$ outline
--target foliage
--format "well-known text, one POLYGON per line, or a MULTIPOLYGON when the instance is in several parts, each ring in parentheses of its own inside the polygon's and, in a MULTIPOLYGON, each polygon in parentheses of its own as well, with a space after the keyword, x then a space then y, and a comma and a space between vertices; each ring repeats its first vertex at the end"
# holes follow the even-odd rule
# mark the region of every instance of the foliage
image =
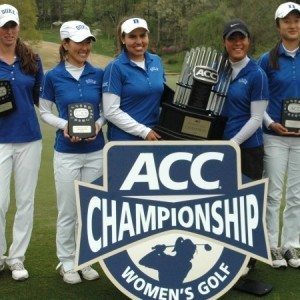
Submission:
POLYGON ((117 0, 55 0, 51 1, 41 0, 36 0, 38 11, 38 27, 46 31, 51 28, 58 31, 59 27, 52 25, 56 21, 65 21, 77 18, 87 23, 93 31, 97 30, 99 34, 94 49, 97 53, 114 56, 116 47, 115 40, 116 27, 121 17, 128 16, 141 16, 147 20, 150 30, 150 43, 149 48, 163 57, 167 71, 174 72, 175 70, 180 71, 183 54, 181 52, 200 45, 210 46, 222 51, 223 47, 222 33, 224 24, 232 18, 241 18, 248 24, 251 34, 251 43, 250 54, 256 58, 269 49, 277 42, 278 36, 273 15, 278 5, 285 1, 279 0, 254 0, 250 1, 242 0, 117 0))
POLYGON ((196 17, 190 22, 189 27, 189 31, 190 43, 192 47, 200 45, 212 46, 213 47, 220 50, 222 49, 222 37, 223 25, 226 21, 232 17, 233 12, 223 3, 222 3, 213 10, 203 12, 196 17))
POLYGON ((158 0, 156 7, 158 23, 158 33, 157 42, 158 46, 162 45, 167 46, 173 45, 180 49, 184 48, 186 45, 188 35, 188 31, 187 33, 189 19, 188 18, 193 7, 197 1, 189 0, 175 0, 171 1, 165 0, 158 0))
MULTIPOLYGON (((230 19, 236 17, 240 18, 247 22, 251 31, 252 46, 251 51, 254 56, 258 56, 263 52, 268 50, 275 44, 278 37, 274 20, 274 14, 278 5, 286 1, 278 0, 254 0, 250 1, 242 0, 117 0, 28 0, 16 0, 6 1, 0 0, 0 3, 10 3, 14 5, 21 11, 22 35, 25 39, 39 39, 38 33, 35 29, 36 25, 41 29, 55 28, 55 22, 62 22, 73 19, 79 19, 87 23, 93 30, 97 29, 100 37, 104 37, 110 40, 115 40, 115 33, 118 22, 123 16, 138 16, 143 17, 147 20, 150 30, 150 48, 162 55, 164 49, 173 49, 177 52, 197 46, 202 44, 220 49, 224 48, 221 35, 224 23, 230 19)), ((299 0, 294 0, 299 4, 299 0)))
POLYGON ((121 0, 55 0, 51 1, 43 0, 36 0, 38 11, 40 28, 48 28, 56 21, 66 21, 72 19, 79 19, 87 23, 94 29, 100 29, 101 33, 110 39, 114 38, 117 25, 121 17, 128 16, 140 16, 145 18, 149 24, 151 36, 150 40, 151 48, 161 54, 163 49, 170 48, 180 51, 203 44, 221 49, 223 44, 221 35, 224 23, 231 18, 238 17, 247 22, 251 30, 252 54, 256 56, 269 49, 273 46, 277 39, 277 33, 275 28, 274 13, 278 5, 285 1, 279 0, 254 0, 250 1, 242 0, 121 0))
POLYGON ((239 18, 245 21, 250 29, 252 46, 249 53, 256 57, 268 50, 275 44, 278 38, 275 26, 274 15, 275 11, 279 4, 283 2, 279 0, 270 0, 266 1, 256 0, 249 1, 233 0, 227 0, 225 1, 215 1, 214 6, 204 8, 201 13, 190 22, 189 30, 189 34, 191 46, 195 46, 201 44, 213 46, 218 49, 223 48, 222 33, 224 24, 231 19, 235 18, 239 18))

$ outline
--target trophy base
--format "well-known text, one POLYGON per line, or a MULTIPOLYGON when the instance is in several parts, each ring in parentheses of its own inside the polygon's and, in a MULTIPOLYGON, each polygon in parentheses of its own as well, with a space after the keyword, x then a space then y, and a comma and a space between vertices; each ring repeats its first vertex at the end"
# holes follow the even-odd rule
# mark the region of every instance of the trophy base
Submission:
POLYGON ((160 116, 159 124, 154 129, 157 133, 161 135, 162 139, 169 140, 221 140, 222 138, 226 122, 226 118, 221 116, 210 115, 211 112, 190 107, 186 107, 182 108, 169 103, 162 103, 162 110, 160 116))
POLYGON ((262 296, 267 294, 271 292, 273 287, 270 284, 255 280, 246 278, 241 278, 234 286, 233 288, 242 292, 245 292, 254 295, 258 296, 262 296))

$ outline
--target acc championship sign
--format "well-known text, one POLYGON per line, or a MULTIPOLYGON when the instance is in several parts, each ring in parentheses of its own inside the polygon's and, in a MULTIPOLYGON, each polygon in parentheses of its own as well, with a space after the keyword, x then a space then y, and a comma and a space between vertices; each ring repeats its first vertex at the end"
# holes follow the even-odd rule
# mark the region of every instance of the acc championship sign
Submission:
POLYGON ((78 246, 76 259, 78 269, 99 261, 104 271, 116 287, 132 299, 152 299, 169 300, 218 298, 232 287, 239 278, 251 257, 270 264, 270 256, 266 239, 265 218, 265 208, 267 181, 261 180, 242 184, 239 148, 230 142, 188 142, 128 142, 108 143, 104 150, 104 173, 102 186, 78 182, 76 186, 79 223, 78 246))

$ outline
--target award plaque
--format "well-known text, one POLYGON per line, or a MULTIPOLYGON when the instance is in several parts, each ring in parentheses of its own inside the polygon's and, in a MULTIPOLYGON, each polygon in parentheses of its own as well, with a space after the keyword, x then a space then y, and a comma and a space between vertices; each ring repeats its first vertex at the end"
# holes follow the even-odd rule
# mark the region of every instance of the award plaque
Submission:
POLYGON ((89 103, 76 103, 68 105, 68 130, 70 136, 75 136, 79 137, 83 139, 88 138, 95 136, 95 127, 94 112, 93 105, 89 103))
POLYGON ((5 80, 0 80, 0 116, 4 116, 8 114, 14 110, 15 108, 15 102, 13 93, 11 85, 9 81, 5 80))
POLYGON ((282 125, 288 129, 288 131, 293 132, 299 132, 300 130, 300 99, 287 99, 283 101, 282 120, 282 125))
POLYGON ((162 106, 159 123, 154 130, 161 135, 162 139, 169 140, 218 140, 222 139, 227 119, 220 114, 222 110, 230 82, 232 69, 228 60, 224 58, 222 54, 209 47, 207 48, 203 46, 192 49, 186 53, 181 74, 177 83, 176 91, 171 90, 167 85, 164 90, 162 98, 162 106))
POLYGON ((216 140, 222 139, 226 119, 220 116, 217 117, 206 113, 193 108, 186 109, 186 108, 177 107, 173 105, 168 103, 164 103, 163 106, 160 117, 160 123, 155 129, 161 136, 164 140, 201 140, 205 139, 216 140))

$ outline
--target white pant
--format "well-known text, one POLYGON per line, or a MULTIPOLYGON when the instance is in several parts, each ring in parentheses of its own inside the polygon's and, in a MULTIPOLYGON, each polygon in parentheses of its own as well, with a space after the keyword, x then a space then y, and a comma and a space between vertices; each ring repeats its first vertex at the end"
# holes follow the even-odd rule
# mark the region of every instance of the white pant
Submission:
POLYGON ((34 196, 38 178, 38 172, 40 167, 42 144, 40 139, 38 141, 26 143, 0 144, 0 257, 6 253, 7 249, 7 245, 5 236, 6 216, 10 201, 10 183, 12 171, 14 175, 16 206, 16 212, 13 225, 13 240, 9 250, 8 256, 6 260, 7 264, 11 265, 17 262, 23 262, 25 258, 25 253, 28 247, 31 236, 33 224, 34 200, 34 196))
POLYGON ((54 172, 57 200, 58 215, 57 222, 56 244, 57 250, 57 257, 63 265, 65 271, 73 270, 76 245, 76 238, 77 216, 74 180, 79 180, 85 182, 91 182, 102 176, 103 170, 103 150, 85 154, 77 154, 61 153, 54 150, 54 172))
POLYGON ((269 177, 269 186, 267 206, 267 213, 266 217, 270 246, 271 247, 276 247, 280 245, 283 247, 299 247, 300 227, 300 138, 272 136, 273 135, 264 134, 264 151, 265 149, 264 163, 265 177, 269 177), (280 207, 282 198, 285 193, 285 207, 283 213, 281 243, 279 241, 280 207), (286 188, 284 191, 285 183, 285 177, 286 179, 286 188))

